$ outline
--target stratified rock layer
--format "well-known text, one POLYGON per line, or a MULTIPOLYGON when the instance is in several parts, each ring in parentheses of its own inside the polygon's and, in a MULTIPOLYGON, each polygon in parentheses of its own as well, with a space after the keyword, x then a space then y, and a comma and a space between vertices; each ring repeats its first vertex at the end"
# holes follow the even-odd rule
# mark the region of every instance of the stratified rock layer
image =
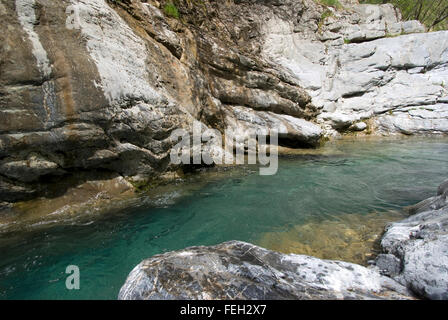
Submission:
POLYGON ((448 35, 447 31, 424 33, 425 29, 418 21, 402 22, 400 14, 394 7, 389 4, 380 6, 368 5, 352 5, 353 10, 341 11, 330 8, 321 15, 319 9, 308 7, 302 10, 298 19, 300 26, 293 22, 294 12, 286 14, 282 17, 272 13, 263 28, 263 55, 277 64, 277 68, 293 78, 312 96, 312 103, 322 111, 318 119, 329 135, 337 135, 342 132, 367 130, 380 134, 442 134, 448 132, 448 86, 448 35))
MULTIPOLYGON (((225 5, 220 5, 207 15, 198 12, 196 7, 187 6, 180 8, 184 19, 193 19, 184 23, 164 15, 158 2, 89 0, 44 1, 40 0, 0 0, 0 20, 2 25, 0 59, 0 200, 12 202, 47 194, 50 178, 77 175, 81 170, 85 176, 88 172, 103 171, 119 175, 139 183, 158 178, 162 173, 179 170, 179 166, 171 164, 169 154, 176 142, 169 137, 175 129, 184 129, 191 132, 194 121, 200 121, 204 129, 215 128, 224 133, 224 128, 240 121, 231 113, 223 113, 234 105, 238 105, 249 114, 257 114, 266 120, 267 130, 271 124, 293 129, 290 133, 284 130, 285 137, 307 146, 317 145, 322 134, 320 128, 310 122, 317 113, 307 93, 299 86, 286 80, 266 62, 247 50, 244 43, 234 43, 230 34, 224 31, 232 21, 221 22, 217 12, 225 10, 225 5), (200 27, 204 18, 214 31, 200 27)), ((233 4, 231 13, 236 14, 239 6, 233 4)))

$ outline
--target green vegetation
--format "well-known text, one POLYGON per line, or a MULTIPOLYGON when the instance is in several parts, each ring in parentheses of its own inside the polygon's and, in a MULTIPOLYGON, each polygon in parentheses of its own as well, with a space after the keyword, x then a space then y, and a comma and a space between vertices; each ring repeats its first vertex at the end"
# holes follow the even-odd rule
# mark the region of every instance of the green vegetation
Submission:
POLYGON ((439 30, 448 29, 448 0, 361 0, 360 3, 375 4, 382 4, 391 3, 401 10, 404 20, 419 20, 430 30, 434 31, 439 30))
POLYGON ((319 3, 323 5, 333 7, 337 9, 341 9, 344 7, 341 4, 338 0, 318 0, 319 3))
POLYGON ((322 14, 320 18, 318 28, 319 32, 321 32, 322 27, 324 23, 327 18, 332 16, 335 14, 332 11, 327 9, 322 14))
POLYGON ((165 15, 178 19, 180 15, 178 10, 175 4, 171 2, 168 2, 164 7, 164 11, 165 15))
POLYGON ((330 10, 325 10, 322 14, 320 20, 320 21, 324 22, 322 21, 325 21, 325 19, 334 15, 332 11, 330 10))

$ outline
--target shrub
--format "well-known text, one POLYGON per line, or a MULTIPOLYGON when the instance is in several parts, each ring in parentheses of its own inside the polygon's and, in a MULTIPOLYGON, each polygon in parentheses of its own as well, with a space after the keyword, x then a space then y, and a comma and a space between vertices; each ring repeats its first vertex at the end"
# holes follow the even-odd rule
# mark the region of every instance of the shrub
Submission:
POLYGON ((164 7, 164 11, 165 15, 178 19, 179 17, 179 12, 177 8, 174 3, 169 2, 171 3, 167 3, 164 7))

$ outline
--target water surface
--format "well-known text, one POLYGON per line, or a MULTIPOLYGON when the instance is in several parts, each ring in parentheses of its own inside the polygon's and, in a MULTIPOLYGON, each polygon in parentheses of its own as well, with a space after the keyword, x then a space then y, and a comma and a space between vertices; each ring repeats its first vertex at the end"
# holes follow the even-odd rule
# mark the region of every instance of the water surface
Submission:
MULTIPOLYGON (((434 194, 437 187, 448 175, 448 141, 444 139, 405 139, 393 141, 344 141, 328 144, 323 150, 312 155, 295 155, 280 160, 278 173, 274 176, 260 176, 254 167, 237 168, 224 177, 216 178, 212 175, 186 195, 178 197, 176 201, 161 201, 139 209, 130 209, 86 223, 57 226, 31 233, 0 236, 0 299, 115 299, 121 286, 132 268, 142 260, 155 254, 196 245, 211 245, 230 240, 242 240, 288 252, 302 252, 333 258, 347 258, 346 246, 363 251, 364 231, 360 231, 359 236, 350 236, 350 230, 356 230, 358 224, 363 224, 367 241, 371 241, 380 226, 390 219, 403 217, 400 208, 414 204, 434 194), (69 265, 78 265, 81 272, 81 290, 70 291, 65 288, 65 268, 69 265), (341 242, 321 239, 325 235, 341 238, 341 242), (329 248, 330 243, 337 243, 339 247, 329 248), (369 225, 376 230, 369 232, 369 225)), ((174 195, 167 191, 166 199, 172 199, 174 195)))

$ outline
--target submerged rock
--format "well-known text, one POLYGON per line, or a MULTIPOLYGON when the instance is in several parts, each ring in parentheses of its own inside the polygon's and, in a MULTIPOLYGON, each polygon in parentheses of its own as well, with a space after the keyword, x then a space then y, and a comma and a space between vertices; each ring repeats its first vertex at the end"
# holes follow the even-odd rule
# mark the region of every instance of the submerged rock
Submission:
POLYGON ((407 289, 388 277, 382 276, 376 271, 354 264, 339 261, 323 260, 309 256, 279 253, 236 240, 211 247, 193 247, 178 251, 155 256, 140 263, 129 275, 119 294, 119 299, 127 300, 140 299, 150 300, 165 299, 411 299, 412 296, 407 289))
POLYGON ((326 219, 318 219, 318 221, 311 221, 294 226, 285 231, 278 231, 265 233, 261 235, 256 243, 264 248, 289 254, 290 253, 307 255, 330 260, 341 260, 362 265, 367 265, 368 261, 372 260, 379 251, 378 243, 386 225, 392 221, 398 221, 407 216, 399 211, 391 210, 391 211, 379 213, 375 212, 367 214, 339 214, 335 217, 326 219))

